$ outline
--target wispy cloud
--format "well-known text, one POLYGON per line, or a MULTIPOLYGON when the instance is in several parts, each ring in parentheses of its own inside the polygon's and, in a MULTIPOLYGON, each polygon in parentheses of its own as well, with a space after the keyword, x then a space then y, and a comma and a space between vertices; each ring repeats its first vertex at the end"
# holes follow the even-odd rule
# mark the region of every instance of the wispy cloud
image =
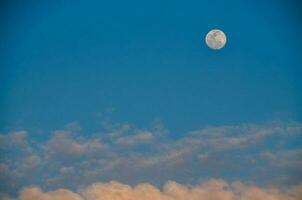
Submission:
POLYGON ((147 131, 141 131, 140 133, 133 135, 128 136, 120 137, 115 141, 115 143, 121 145, 132 146, 140 144, 147 144, 152 142, 154 138, 153 134, 151 132, 147 131))
POLYGON ((48 156, 63 157, 66 159, 72 159, 72 158, 90 154, 93 153, 102 151, 106 149, 106 145, 102 142, 100 138, 88 139, 83 139, 82 141, 78 138, 77 137, 73 137, 72 132, 68 131, 55 131, 52 138, 43 146, 48 156))

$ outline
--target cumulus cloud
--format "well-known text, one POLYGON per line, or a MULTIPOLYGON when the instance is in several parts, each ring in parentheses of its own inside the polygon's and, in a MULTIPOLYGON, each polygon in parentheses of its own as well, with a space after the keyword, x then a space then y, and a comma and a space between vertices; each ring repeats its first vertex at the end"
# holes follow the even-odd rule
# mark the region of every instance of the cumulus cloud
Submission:
MULTIPOLYGON (((142 183, 132 187, 132 186, 113 181, 106 183, 96 183, 84 188, 82 188, 76 193, 63 189, 47 192, 43 192, 39 187, 31 187, 23 189, 18 198, 21 200, 301 200, 302 184, 285 189, 281 189, 276 187, 269 187, 265 188, 250 184, 246 184, 241 182, 235 182, 229 183, 221 179, 211 179, 209 180, 197 185, 185 185, 172 181, 168 181, 164 186, 162 190, 148 183, 142 183)), ((9 200, 8 196, 1 199, 4 200, 9 200)))

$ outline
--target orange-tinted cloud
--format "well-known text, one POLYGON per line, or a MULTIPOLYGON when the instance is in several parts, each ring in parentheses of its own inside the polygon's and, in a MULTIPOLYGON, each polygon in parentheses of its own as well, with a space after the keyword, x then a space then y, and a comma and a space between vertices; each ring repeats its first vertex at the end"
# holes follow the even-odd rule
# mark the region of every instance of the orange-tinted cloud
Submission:
POLYGON ((21 200, 83 200, 83 198, 79 196, 79 195, 68 190, 63 189, 59 189, 54 191, 48 192, 44 192, 40 189, 35 187, 30 187, 32 188, 27 188, 22 191, 19 198, 21 200))
MULTIPOLYGON (((302 185, 293 186, 292 188, 282 189, 275 187, 264 188, 240 182, 227 183, 226 181, 219 179, 211 179, 196 186, 183 185, 172 181, 166 183, 162 190, 148 183, 142 183, 132 187, 128 185, 113 181, 106 183, 96 183, 85 188, 80 189, 78 193, 63 189, 47 192, 43 192, 40 188, 34 187, 25 188, 20 194, 18 199, 23 200, 217 200, 294 200, 302 200, 302 185)), ((10 199, 6 197, 0 200, 7 200, 10 199)))

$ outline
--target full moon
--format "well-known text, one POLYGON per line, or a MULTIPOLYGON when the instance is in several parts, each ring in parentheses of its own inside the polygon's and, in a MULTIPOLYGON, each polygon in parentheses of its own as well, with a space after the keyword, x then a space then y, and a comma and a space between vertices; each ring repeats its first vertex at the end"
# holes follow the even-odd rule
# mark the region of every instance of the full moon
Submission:
POLYGON ((224 47, 226 43, 227 40, 226 36, 223 31, 222 31, 218 29, 214 29, 210 31, 209 31, 206 36, 205 41, 208 47, 215 50, 218 50, 224 47))

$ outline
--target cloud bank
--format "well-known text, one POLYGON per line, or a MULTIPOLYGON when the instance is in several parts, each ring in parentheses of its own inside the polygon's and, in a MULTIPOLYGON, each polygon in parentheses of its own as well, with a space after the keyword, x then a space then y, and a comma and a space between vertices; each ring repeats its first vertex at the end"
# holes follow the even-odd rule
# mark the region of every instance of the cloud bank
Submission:
POLYGON ((244 182, 251 181, 261 185, 296 185, 302 183, 302 142, 302 123, 293 121, 283 122, 279 121, 270 123, 254 124, 244 124, 224 126, 213 126, 186 132, 176 137, 159 122, 147 128, 137 127, 128 123, 120 123, 114 124, 104 123, 103 129, 89 133, 81 128, 79 123, 68 124, 64 129, 40 133, 39 137, 30 131, 17 131, 0 134, 0 192, 15 194, 23 188, 29 185, 37 185, 47 191, 51 191, 57 188, 64 188, 74 191, 78 188, 90 185, 100 180, 104 182, 115 180, 130 185, 136 185, 147 182, 157 187, 165 184, 169 180, 194 185, 205 179, 220 178, 230 181, 239 180, 244 182))
MULTIPOLYGON (((302 200, 302 185, 293 186, 285 190, 274 187, 262 188, 249 184, 245 184, 241 182, 235 182, 229 183, 221 179, 211 179, 195 186, 180 184, 169 180, 164 186, 162 190, 148 183, 142 183, 132 187, 128 185, 113 181, 106 183, 96 183, 84 188, 82 188, 76 193, 69 190, 59 189, 48 192, 43 192, 39 187, 30 187, 23 189, 17 199, 22 200, 302 200)), ((14 200, 6 196, 1 198, 1 200, 14 200)))

